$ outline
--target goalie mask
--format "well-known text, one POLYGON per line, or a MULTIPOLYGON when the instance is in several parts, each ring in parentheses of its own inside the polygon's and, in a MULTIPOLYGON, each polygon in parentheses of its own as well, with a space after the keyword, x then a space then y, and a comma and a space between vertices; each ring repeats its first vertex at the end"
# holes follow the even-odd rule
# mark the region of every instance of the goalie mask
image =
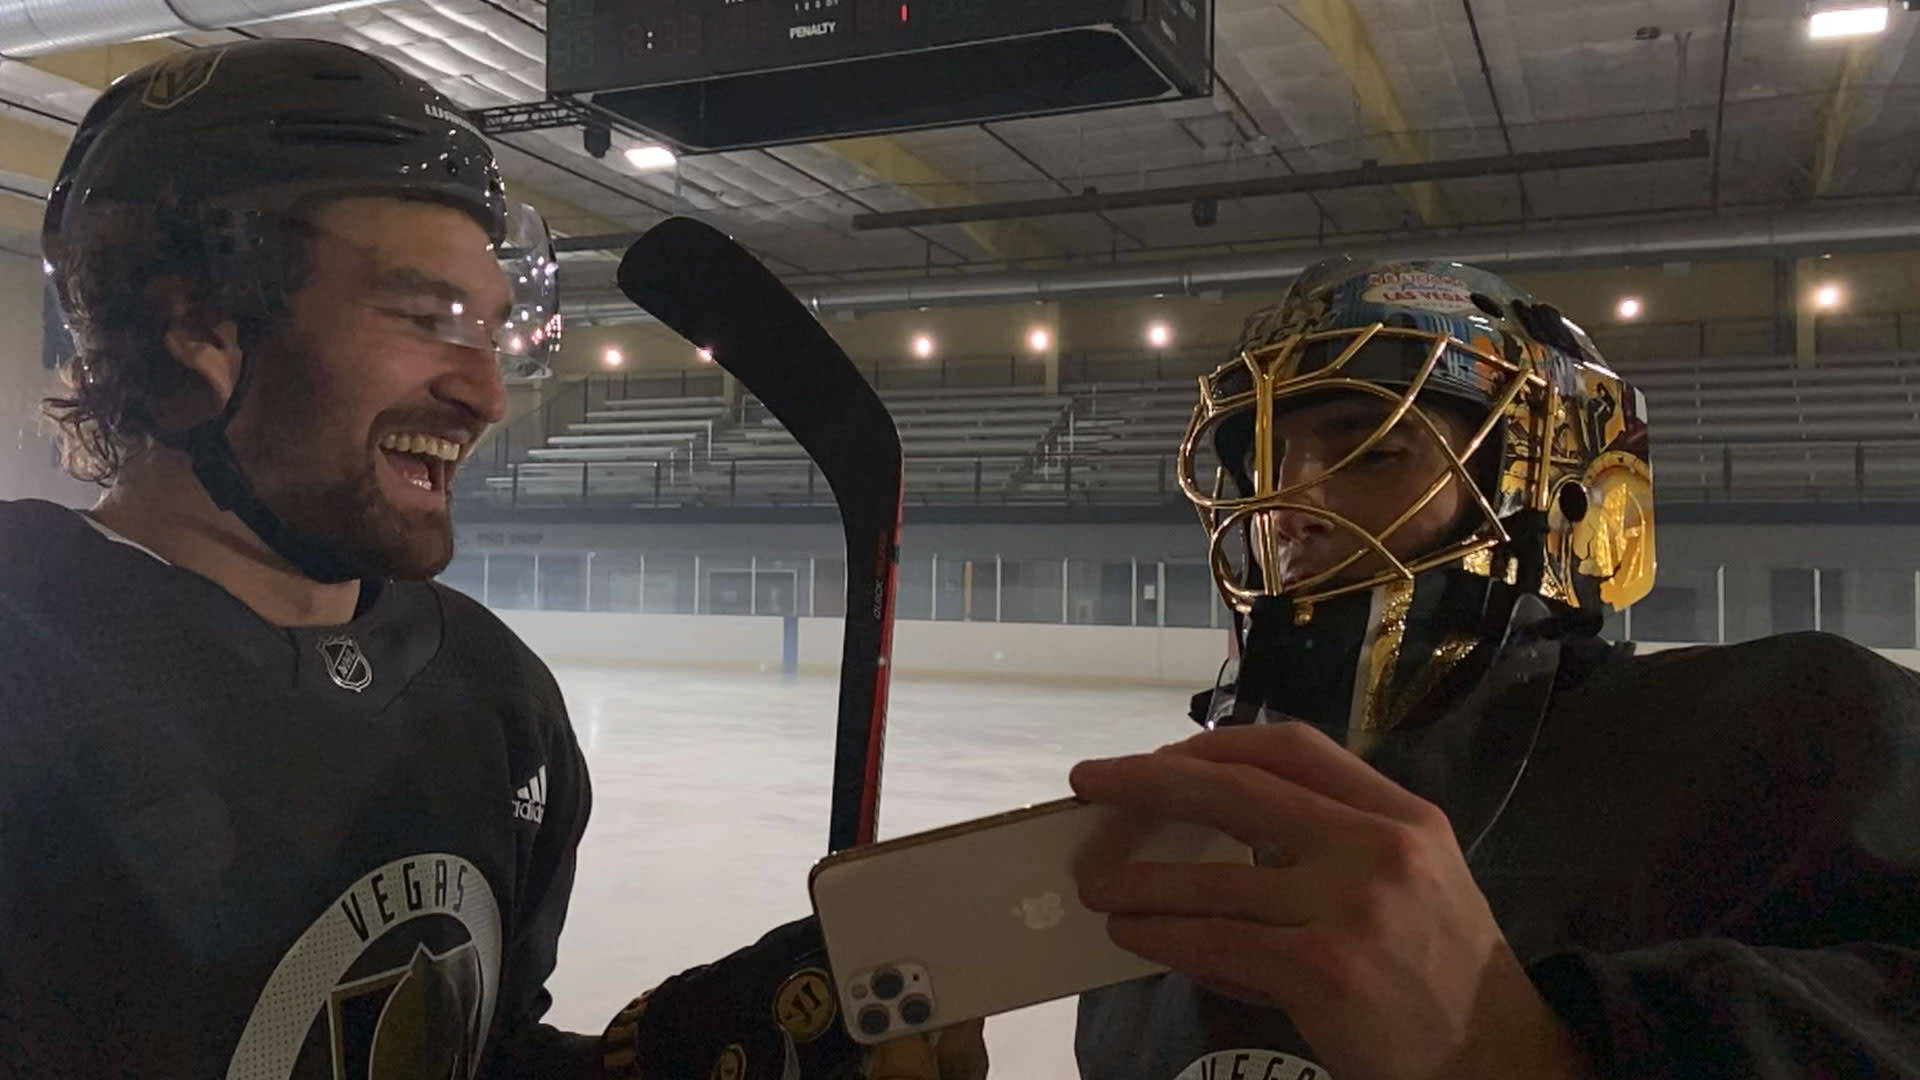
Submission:
POLYGON ((1362 264, 1338 258, 1304 272, 1281 303, 1251 316, 1234 358, 1200 380, 1201 398, 1180 451, 1181 484, 1209 532, 1209 556, 1217 586, 1235 618, 1239 665, 1229 693, 1215 693, 1202 723, 1252 722, 1266 712, 1307 720, 1365 754, 1389 730, 1429 722, 1496 668, 1521 613, 1532 638, 1596 632, 1603 612, 1625 608, 1649 592, 1654 575, 1652 506, 1644 398, 1608 367, 1581 328, 1497 276, 1452 262, 1362 264), (1355 521, 1327 493, 1370 483, 1366 457, 1387 440, 1431 440, 1431 473, 1408 482, 1409 502, 1381 523, 1355 521), (1282 468, 1289 450, 1280 431, 1289 414, 1353 395, 1369 401, 1364 424, 1310 469, 1282 468), (1443 499, 1461 508, 1439 539, 1415 545, 1409 539, 1443 499), (1322 556, 1303 569, 1294 556, 1302 520, 1313 522, 1322 556))

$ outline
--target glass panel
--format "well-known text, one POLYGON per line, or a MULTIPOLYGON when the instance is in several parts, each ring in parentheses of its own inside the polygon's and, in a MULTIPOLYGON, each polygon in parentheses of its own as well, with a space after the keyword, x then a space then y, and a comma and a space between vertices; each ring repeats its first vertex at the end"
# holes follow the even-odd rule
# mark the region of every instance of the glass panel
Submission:
POLYGON ((540 607, 546 610, 580 611, 585 609, 585 574, 586 560, 584 555, 564 555, 546 554, 539 561, 540 588, 539 593, 540 607))
MULTIPOLYGON (((1856 570, 1846 574, 1846 634, 1858 643, 1871 647, 1894 648, 1920 648, 1920 642, 1916 642, 1915 577, 1910 570, 1856 570)), ((1823 574, 1822 588, 1823 602, 1830 587, 1823 574)))
POLYGON ((931 585, 932 563, 931 555, 915 558, 903 557, 899 572, 899 594, 895 616, 900 619, 923 620, 930 618, 932 607, 931 585))
POLYGON ((1068 577, 1070 622, 1076 625, 1130 625, 1132 621, 1132 602, 1131 598, 1133 567, 1132 562, 1073 560, 1069 565, 1068 577))
POLYGON ((1695 642, 1703 640, 1697 629, 1701 608, 1697 592, 1691 587, 1657 586, 1632 609, 1635 640, 1658 642, 1695 642))
POLYGON ((531 554, 494 554, 489 559, 487 571, 488 579, 488 601, 493 608, 504 610, 533 609, 536 605, 535 559, 531 554))
POLYGON ((1061 617, 1062 563, 1057 560, 1036 561, 1004 561, 1002 565, 1005 576, 1002 592, 1002 619, 1007 622, 1060 623, 1061 617))
POLYGON ((1167 612, 1166 626, 1175 627, 1207 627, 1217 625, 1211 610, 1219 605, 1217 592, 1209 567, 1200 563, 1168 563, 1166 567, 1167 595, 1165 600, 1167 612))
POLYGON ((485 554, 458 554, 437 579, 443 584, 478 600, 482 599, 483 588, 485 580, 485 554))
POLYGON ((969 621, 992 622, 997 618, 996 606, 998 585, 997 578, 997 562, 991 559, 971 561, 971 584, 967 598, 968 602, 965 616, 969 621))
POLYGON ((1718 639, 1717 590, 1716 575, 1712 569, 1666 566, 1660 569, 1658 584, 1633 609, 1633 636, 1637 641, 1660 642, 1712 643, 1718 639))
MULTIPOLYGON (((596 585, 593 598, 593 609, 599 611, 630 612, 640 611, 644 588, 643 578, 638 568, 607 568, 602 579, 596 566, 596 585)), ((663 613, 669 609, 663 608, 658 613, 663 613)))
POLYGON ((1765 568, 1746 563, 1729 563, 1726 569, 1726 599, 1727 641, 1733 643, 1756 639, 1771 634, 1771 587, 1770 574, 1765 568))
POLYGON ((682 553, 661 553, 649 552, 646 557, 644 587, 644 610, 649 613, 670 613, 683 614, 695 612, 696 561, 694 555, 682 553))
POLYGON ((846 606, 846 569, 844 560, 835 558, 818 558, 814 565, 814 614, 820 617, 844 618, 846 606))
POLYGON ((792 568, 778 566, 770 568, 763 566, 758 572, 755 583, 754 614, 766 616, 789 616, 798 614, 799 593, 802 587, 801 574, 792 568))
MULTIPOLYGON (((638 612, 642 596, 641 553, 633 551, 615 550, 595 553, 590 565, 589 607, 592 611, 638 612)), ((671 608, 663 606, 657 611, 664 612, 671 608)))
POLYGON ((748 568, 710 568, 706 570, 706 585, 703 598, 705 613, 720 615, 748 615, 753 608, 752 571, 748 568))
POLYGON ((1814 629, 1814 571, 1792 568, 1775 568, 1770 573, 1770 591, 1771 633, 1784 633, 1814 629))

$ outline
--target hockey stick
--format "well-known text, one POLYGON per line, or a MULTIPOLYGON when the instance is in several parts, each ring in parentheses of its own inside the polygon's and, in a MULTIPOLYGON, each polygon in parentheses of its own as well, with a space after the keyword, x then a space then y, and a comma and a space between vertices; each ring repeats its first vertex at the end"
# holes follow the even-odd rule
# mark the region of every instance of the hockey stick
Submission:
POLYGON ((877 829, 903 496, 903 461, 898 432, 883 403, 811 313, 753 256, 717 230, 689 218, 671 218, 648 231, 627 250, 616 277, 623 294, 690 342, 704 349, 767 407, 814 460, 835 495, 846 536, 847 592, 829 838, 831 852, 873 841, 877 829))

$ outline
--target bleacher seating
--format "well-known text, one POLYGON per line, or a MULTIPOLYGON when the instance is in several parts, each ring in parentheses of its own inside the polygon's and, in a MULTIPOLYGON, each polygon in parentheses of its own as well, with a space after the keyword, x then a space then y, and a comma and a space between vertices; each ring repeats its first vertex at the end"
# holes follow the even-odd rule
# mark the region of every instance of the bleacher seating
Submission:
POLYGON ((1796 366, 1791 357, 1711 358, 1639 361, 1625 373, 1647 396, 1651 418, 1657 489, 1668 499, 1815 499, 1835 501, 1893 497, 1920 492, 1920 358, 1910 354, 1865 353, 1824 356, 1816 366, 1796 366))
MULTIPOLYGON (((890 391, 884 397, 901 434, 910 497, 999 500, 1008 495, 1017 470, 1027 461, 1037 444, 1068 408, 1069 400, 1034 388, 992 388, 988 389, 890 391)), ((830 496, 813 472, 809 459, 784 428, 755 401, 747 402, 738 425, 717 440, 711 467, 698 477, 693 493, 710 501, 747 498, 777 501, 824 501, 830 496)))
POLYGON ((525 450, 525 459, 506 474, 487 477, 490 490, 503 491, 516 487, 521 495, 560 497, 593 491, 609 481, 617 488, 651 492, 655 467, 665 468, 669 479, 689 472, 702 453, 710 453, 717 427, 725 422, 727 406, 723 397, 611 399, 585 412, 582 420, 565 425, 563 433, 550 433, 541 445, 525 450))
MULTIPOLYGON (((1666 500, 1920 498, 1920 355, 1857 354, 1829 357, 1808 368, 1782 357, 1647 359, 1620 366, 1650 402, 1657 488, 1666 500)), ((1163 503, 1180 499, 1173 461, 1197 395, 1193 379, 1073 384, 1052 395, 1038 387, 898 389, 882 393, 900 430, 906 456, 908 500, 919 503, 1163 503)), ((831 494, 797 444, 758 402, 713 396, 605 399, 519 455, 511 468, 487 479, 488 490, 520 499, 604 499, 654 505, 831 503, 831 494)))

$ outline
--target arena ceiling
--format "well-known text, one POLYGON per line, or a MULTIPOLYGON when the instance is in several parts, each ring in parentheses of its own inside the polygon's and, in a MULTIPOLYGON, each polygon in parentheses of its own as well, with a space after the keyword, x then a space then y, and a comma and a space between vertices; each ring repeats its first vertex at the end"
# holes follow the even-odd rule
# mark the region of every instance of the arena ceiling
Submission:
MULTIPOLYGON (((639 231, 673 213, 695 213, 728 228, 794 282, 822 285, 1238 256, 1278 248, 1328 249, 1512 230, 1622 227, 1650 220, 1677 225, 1807 209, 1838 216, 1920 213, 1920 15, 1895 9, 1886 33, 1854 41, 1810 42, 1803 0, 1218 0, 1215 94, 1209 99, 771 149, 684 157, 668 172, 636 173, 619 152, 635 140, 619 134, 604 160, 586 154, 578 129, 531 132, 500 139, 508 180, 566 235, 589 238, 639 231), (1371 186, 1222 201, 1217 225, 1200 227, 1186 204, 995 221, 856 231, 857 214, 1354 169, 1363 164, 1444 161, 1682 138, 1705 131, 1712 152, 1684 160, 1475 176, 1393 187, 1371 186)), ((538 0, 391 0, 216 32, 184 32, 143 41, 0 59, 0 225, 11 248, 30 247, 38 207, 75 121, 110 78, 170 50, 243 37, 313 37, 346 42, 394 61, 473 109, 543 98, 545 6, 538 0)), ((613 251, 569 255, 569 285, 589 292, 609 286, 613 251)))

